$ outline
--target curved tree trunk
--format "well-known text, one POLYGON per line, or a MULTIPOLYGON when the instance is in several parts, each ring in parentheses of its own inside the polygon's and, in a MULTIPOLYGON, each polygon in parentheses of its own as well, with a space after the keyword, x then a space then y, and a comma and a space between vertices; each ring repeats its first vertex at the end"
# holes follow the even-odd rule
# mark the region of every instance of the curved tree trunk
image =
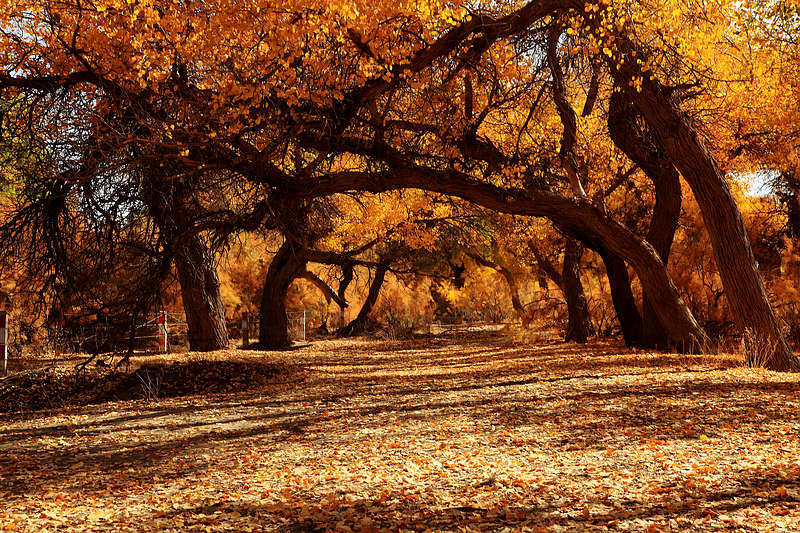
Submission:
POLYGON ((356 318, 338 331, 338 336, 352 336, 361 334, 366 330, 369 316, 377 302, 379 294, 389 268, 388 265, 382 264, 376 267, 375 274, 369 289, 368 295, 356 318))
POLYGON ((416 188, 455 196, 497 211, 512 214, 549 218, 562 233, 578 239, 593 250, 600 246, 621 257, 634 269, 644 289, 649 294, 660 321, 667 329, 670 345, 680 347, 685 350, 703 350, 710 346, 709 339, 686 305, 658 255, 651 245, 637 236, 627 228, 610 218, 585 198, 569 198, 554 192, 533 188, 525 190, 499 187, 473 179, 454 170, 440 170, 415 167, 411 168, 394 168, 378 172, 345 172, 333 174, 303 190, 306 195, 321 196, 354 190, 376 192, 407 188, 416 188))
POLYGON ((564 251, 564 258, 562 268, 562 282, 564 286, 564 293, 568 310, 568 323, 564 341, 573 341, 579 343, 586 343, 589 336, 595 332, 590 319, 589 309, 580 276, 580 261, 584 250, 583 246, 573 239, 567 239, 564 251))
MULTIPOLYGON (((591 247, 602 246, 629 262, 638 276, 643 288, 647 292, 660 321, 667 329, 669 345, 683 351, 702 351, 710 348, 710 341, 680 296, 665 266, 649 243, 637 239, 626 229, 622 230, 621 226, 609 233, 604 232, 596 237, 584 234, 581 240, 591 247)), ((565 230, 570 229, 579 237, 585 229, 570 222, 563 225, 565 230)), ((594 226, 592 230, 600 229, 594 226)))
POLYGON ((262 294, 260 309, 259 340, 259 347, 266 349, 285 349, 291 346, 288 330, 288 321, 286 311, 286 296, 291 283, 305 272, 306 263, 301 246, 297 245, 287 238, 277 252, 269 266, 262 294))
POLYGON ((747 352, 760 352, 761 361, 749 361, 776 370, 800 370, 800 361, 791 351, 784 338, 770 303, 751 248, 740 212, 722 172, 686 118, 675 108, 647 93, 637 101, 642 112, 659 135, 663 144, 693 191, 701 210, 712 245, 716 262, 734 318, 741 330, 750 332, 753 342, 747 352))
POLYGON ((638 309, 632 292, 628 270, 624 261, 619 257, 601 248, 597 250, 602 259, 605 266, 614 308, 622 331, 625 344, 632 347, 643 347, 643 321, 638 309))
POLYGON ((742 217, 725 177, 715 159, 706 147, 697 131, 672 97, 669 90, 647 73, 641 73, 642 54, 628 38, 624 36, 616 41, 623 61, 616 56, 607 62, 616 81, 636 106, 676 167, 691 188, 700 208, 713 248, 715 259, 731 310, 738 325, 753 341, 748 349, 748 353, 759 352, 760 361, 750 361, 774 370, 800 370, 800 360, 792 352, 785 340, 769 300, 746 233, 742 217), (643 79, 639 92, 629 87, 629 81, 634 78, 643 79))
MULTIPOLYGON (((657 141, 640 128, 636 120, 638 112, 623 93, 612 93, 609 105, 608 129, 613 142, 641 169, 654 185, 655 195, 655 205, 646 239, 654 248, 664 264, 668 264, 669 254, 679 222, 682 197, 679 174, 657 141)), ((665 348, 668 343, 666 330, 659 319, 645 291, 642 300, 643 346, 648 347, 665 348)))

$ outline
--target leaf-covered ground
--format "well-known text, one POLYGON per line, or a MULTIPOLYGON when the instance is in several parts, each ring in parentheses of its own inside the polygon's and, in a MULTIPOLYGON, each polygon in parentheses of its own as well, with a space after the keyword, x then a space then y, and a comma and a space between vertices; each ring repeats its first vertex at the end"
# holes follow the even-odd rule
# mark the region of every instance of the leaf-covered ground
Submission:
POLYGON ((464 336, 398 342, 322 341, 288 353, 243 353, 272 364, 300 364, 306 368, 305 380, 265 385, 256 391, 162 400, 120 402, 0 416, 0 530, 325 531, 478 530, 793 531, 800 530, 800 410, 800 376, 742 369, 734 358, 633 353, 613 344, 524 346, 497 335, 464 336))
POLYGON ((133 364, 94 366, 83 364, 77 366, 65 365, 50 365, 18 372, 0 380, 0 413, 101 403, 111 401, 176 397, 192 394, 229 392, 255 389, 277 380, 302 379, 303 375, 295 365, 266 363, 251 357, 243 360, 235 353, 220 351, 211 357, 181 356, 147 358, 138 356, 133 364))

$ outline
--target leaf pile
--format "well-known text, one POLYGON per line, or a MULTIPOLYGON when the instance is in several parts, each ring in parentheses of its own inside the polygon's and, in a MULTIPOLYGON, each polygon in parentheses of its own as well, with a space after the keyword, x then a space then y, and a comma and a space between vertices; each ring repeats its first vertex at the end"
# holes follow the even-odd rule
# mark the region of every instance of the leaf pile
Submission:
POLYGON ((36 369, 9 376, 0 382, 0 412, 9 412, 61 407, 71 405, 85 405, 93 402, 97 397, 99 392, 105 389, 115 377, 109 370, 97 368, 87 368, 85 372, 78 373, 70 366, 57 366, 36 369))
POLYGON ((0 413, 87 405, 109 401, 165 398, 196 394, 208 394, 252 390, 278 379, 287 378, 297 371, 289 365, 273 364, 250 360, 242 361, 195 360, 185 361, 146 363, 133 370, 117 372, 104 368, 91 366, 79 372, 70 366, 40 368, 13 375, 0 382, 0 413))
POLYGON ((145 364, 116 383, 115 387, 105 393, 103 400, 133 400, 138 399, 169 398, 197 394, 211 394, 250 390, 266 384, 279 377, 287 377, 294 371, 290 366, 253 361, 227 361, 197 360, 195 361, 181 361, 164 364, 145 364))

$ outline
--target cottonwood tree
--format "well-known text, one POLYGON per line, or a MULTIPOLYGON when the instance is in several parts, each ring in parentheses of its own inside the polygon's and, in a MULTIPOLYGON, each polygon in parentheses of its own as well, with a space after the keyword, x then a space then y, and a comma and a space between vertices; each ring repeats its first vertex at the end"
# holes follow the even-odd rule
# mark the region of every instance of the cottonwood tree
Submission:
MULTIPOLYGON (((192 170, 159 152, 152 153, 117 142, 104 131, 96 129, 95 134, 71 140, 72 146, 84 145, 84 155, 76 161, 61 163, 67 167, 57 173, 43 171, 27 173, 20 181, 18 200, 5 221, 3 241, 13 249, 25 248, 39 254, 35 261, 28 253, 27 267, 33 277, 48 271, 62 273, 61 277, 42 278, 48 290, 42 292, 63 298, 80 285, 84 293, 92 283, 100 285, 119 269, 134 268, 126 259, 131 253, 150 257, 161 266, 144 268, 155 276, 148 281, 124 283, 151 306, 157 303, 161 287, 171 274, 170 265, 175 264, 187 318, 190 348, 203 351, 218 349, 227 345, 227 332, 212 250, 202 234, 210 228, 222 229, 230 213, 219 214, 218 206, 209 211, 199 199, 192 170), (65 253, 70 239, 96 243, 93 261, 81 261, 65 253), (46 232, 47 247, 37 249, 30 244, 32 232, 46 232), (80 235, 84 227, 98 227, 91 241, 80 235), (115 253, 128 247, 128 253, 115 253)), ((114 316, 142 316, 150 310, 127 304, 129 298, 106 293, 93 307, 116 309, 114 316)), ((122 131, 127 120, 108 121, 122 131)), ((43 139, 43 152, 48 150, 53 140, 43 139)))
POLYGON ((765 364, 776 369, 797 369, 797 361, 784 342, 769 303, 736 205, 723 174, 676 95, 669 67, 680 61, 673 46, 651 46, 649 39, 675 20, 652 17, 648 3, 535 0, 516 7, 443 5, 437 14, 414 3, 377 3, 365 15, 348 3, 319 7, 295 0, 278 10, 225 2, 201 6, 97 3, 91 6, 70 6, 40 1, 8 4, 3 27, 19 28, 2 34, 6 73, 0 77, 0 87, 15 91, 47 86, 90 93, 96 102, 115 93, 128 95, 171 131, 172 126, 181 133, 165 145, 197 164, 228 169, 278 195, 305 199, 349 191, 381 191, 413 187, 456 196, 508 213, 550 218, 562 233, 619 257, 634 269, 670 344, 695 349, 708 346, 708 339, 681 300, 655 248, 592 203, 579 174, 580 162, 570 137, 573 127, 563 100, 573 98, 567 79, 559 90, 555 65, 574 55, 601 71, 638 111, 652 136, 691 188, 703 213, 729 302, 742 329, 750 329, 754 339, 775 349, 765 364), (190 103, 176 119, 157 112, 166 97, 190 103), (289 145, 309 154, 301 168, 286 161, 289 145), (556 161, 549 150, 538 150, 544 138, 561 140, 556 161), (546 112, 537 94, 550 94, 546 112), (558 116, 560 128, 553 127, 552 116, 558 116))
MULTIPOLYGON (((244 152, 248 159, 244 161, 236 160, 230 161, 229 165, 272 188, 298 196, 307 195, 307 188, 298 189, 298 181, 292 177, 299 172, 303 175, 314 171, 318 157, 313 159, 307 166, 299 170, 296 163, 294 173, 287 173, 283 168, 264 160, 264 150, 249 148, 240 137, 235 140, 238 153, 244 152)), ((698 339, 702 340, 704 335, 683 306, 674 297, 676 292, 668 287, 664 293, 668 295, 665 299, 669 304, 659 310, 671 317, 667 321, 674 325, 673 329, 676 339, 676 344, 691 346, 702 344, 698 339)), ((442 57, 461 44, 469 37, 484 30, 483 22, 477 25, 474 21, 467 24, 466 28, 457 27, 443 36, 434 54, 424 50, 417 51, 411 71, 421 71, 431 65, 438 57, 442 57)), ((547 6, 531 4, 518 13, 498 18, 502 32, 492 33, 490 43, 526 29, 526 25, 544 16, 547 12, 547 6)), ((491 145, 483 142, 467 129, 466 135, 443 139, 455 149, 468 152, 479 161, 490 164, 497 163, 497 151, 492 152, 491 145)), ((336 145, 331 145, 329 131, 312 131, 310 136, 304 130, 293 134, 299 144, 307 149, 315 149, 321 153, 319 144, 320 140, 326 145, 321 147, 330 152, 336 150, 336 145)), ((361 89, 354 89, 355 93, 350 95, 351 99, 360 100, 362 106, 370 101, 381 92, 392 88, 392 84, 385 81, 369 82, 361 89)), ((596 228, 589 229, 585 227, 580 229, 569 227, 577 223, 580 226, 587 226, 588 218, 574 213, 569 221, 562 220, 561 225, 567 230, 583 234, 584 240, 590 240, 590 235, 596 232, 596 228)), ((668 278, 663 271, 653 275, 653 271, 659 267, 654 263, 654 268, 647 268, 650 278, 640 272, 644 282, 669 283, 668 278)), ((85 83, 87 79, 98 84, 93 73, 84 73, 71 78, 58 80, 59 84, 85 83)), ((198 97, 198 91, 184 91, 193 95, 193 105, 197 106, 196 114, 213 111, 198 97)), ((25 84, 31 86, 42 80, 27 80, 23 82, 16 79, 7 80, 9 86, 18 87, 25 84)), ((140 101, 153 106, 153 99, 141 98, 149 96, 146 83, 145 90, 139 92, 140 101)), ((218 146, 212 153, 218 157, 225 154, 228 146, 218 146)), ((339 113, 340 118, 355 114, 359 109, 350 105, 351 110, 345 113, 339 113)), ((479 126, 482 120, 486 118, 486 113, 481 113, 472 128, 479 126)), ((466 53, 483 52, 481 48, 469 47, 466 53)), ((384 161, 387 156, 396 157, 390 150, 383 154, 379 154, 384 161)), ((397 183, 393 187, 415 186, 415 183, 397 183)), ((407 123, 397 122, 400 131, 407 130, 407 123)), ((337 190, 324 191, 318 188, 316 194, 329 194, 337 190)), ((230 124, 229 129, 235 133, 242 129, 230 124)), ((172 87, 180 89, 185 87, 185 83, 177 83, 172 87)), ((182 128, 180 132, 183 137, 192 132, 182 128)), ((467 117, 472 113, 466 105, 464 116, 467 117)), ((379 118, 373 110, 369 112, 375 121, 379 118)), ((383 136, 383 130, 381 126, 376 132, 383 136)), ((422 133, 430 133, 423 124, 422 133)), ((380 149, 381 143, 369 143, 380 149)), ((347 145, 351 139, 342 139, 340 135, 338 141, 345 140, 347 145)), ((187 150, 192 157, 192 149, 181 151, 181 156, 187 150)), ((469 174, 461 173, 460 176, 470 178, 469 174)), ((546 214, 542 213, 524 211, 529 214, 546 214)), ((611 224, 612 234, 617 228, 611 224)), ((411 123, 411 132, 417 127, 411 123)), ((650 250, 641 250, 646 256, 650 250)), ((191 145, 187 143, 179 143, 179 146, 191 145)), ((647 263, 650 258, 645 258, 643 262, 647 263)), ((357 51, 361 54, 361 48, 357 47, 357 51)), ((622 240, 628 236, 623 233, 622 240)), ((163 85, 164 77, 159 81, 163 85)), ((516 92, 524 94, 525 90, 516 92)), ((443 192, 451 193, 452 189, 443 192)), ((479 198, 473 195, 472 200, 479 198)), ((169 86, 161 88, 169 90, 169 86)), ((271 124, 276 121, 271 121, 266 124, 271 124)), ((203 115, 202 120, 207 121, 203 115)), ((240 113, 237 118, 242 118, 240 113)), ((486 109, 491 110, 489 105, 486 109)))

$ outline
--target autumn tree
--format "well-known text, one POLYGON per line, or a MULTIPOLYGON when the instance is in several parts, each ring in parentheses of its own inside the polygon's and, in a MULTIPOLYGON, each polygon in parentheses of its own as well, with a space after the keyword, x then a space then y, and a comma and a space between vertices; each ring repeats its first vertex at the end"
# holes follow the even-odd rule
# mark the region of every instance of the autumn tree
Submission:
MULTIPOLYGON (((338 187, 352 188, 353 183, 339 181, 329 188, 300 185, 303 176, 319 173, 321 164, 327 164, 327 159, 313 154, 336 153, 344 144, 349 151, 362 157, 371 155, 384 163, 388 160, 417 175, 415 164, 402 163, 408 158, 395 150, 388 149, 386 141, 369 143, 377 154, 361 153, 363 141, 340 136, 332 138, 330 129, 321 130, 313 124, 319 124, 318 116, 327 109, 310 107, 302 120, 308 124, 306 128, 288 127, 301 116, 292 111, 294 119, 286 121, 286 110, 294 109, 293 104, 268 105, 263 111, 273 116, 272 120, 255 122, 260 133, 270 132, 273 139, 280 139, 279 131, 289 132, 295 140, 293 168, 286 165, 277 165, 268 158, 275 156, 285 157, 287 153, 284 149, 274 153, 262 151, 241 135, 244 124, 251 128, 254 121, 241 112, 220 115, 218 110, 208 106, 219 105, 221 101, 202 96, 210 90, 197 87, 200 82, 185 76, 183 67, 169 72, 147 68, 151 75, 131 77, 117 65, 97 65, 106 68, 102 77, 98 75, 97 68, 87 69, 85 64, 78 62, 74 73, 66 77, 51 78, 41 77, 24 78, 9 76, 3 84, 14 90, 57 89, 87 86, 104 90, 109 95, 120 94, 135 95, 137 104, 147 109, 153 108, 152 116, 163 123, 166 115, 158 110, 163 108, 164 93, 171 94, 192 104, 191 110, 184 104, 180 127, 173 135, 171 126, 166 129, 167 137, 181 156, 196 159, 201 155, 212 164, 219 165, 221 160, 227 160, 226 166, 240 173, 253 182, 268 185, 273 192, 277 191, 293 196, 326 195, 337 192, 338 187), (222 127, 228 133, 223 140, 217 133, 222 127), (302 157, 304 149, 310 155, 305 162, 302 157), (159 86, 157 93, 150 89, 154 84, 159 86), (209 126, 213 126, 207 135, 209 126)), ((676 344, 690 346, 702 345, 703 334, 681 304, 662 267, 653 262, 648 248, 638 248, 640 275, 644 283, 667 284, 667 289, 661 288, 664 304, 658 309, 665 314, 664 321, 672 325, 676 344)), ((470 46, 467 41, 471 36, 486 31, 486 20, 473 18, 462 26, 454 25, 452 29, 441 34, 441 39, 430 48, 425 46, 415 50, 420 44, 412 33, 407 35, 412 55, 410 73, 421 73, 458 48, 466 45, 464 53, 476 59, 492 46, 470 46)), ((443 142, 442 146, 473 159, 475 165, 489 164, 488 170, 496 173, 498 164, 507 171, 519 166, 497 149, 475 134, 495 105, 488 105, 480 114, 476 114, 472 126, 463 134, 440 137, 437 142, 443 142)), ((329 114, 321 124, 341 124, 344 119, 355 118, 362 110, 371 116, 370 123, 380 122, 372 131, 382 137, 386 133, 379 111, 369 104, 383 93, 398 90, 396 74, 391 74, 388 80, 384 77, 374 81, 366 81, 361 87, 358 83, 342 97, 350 103, 340 112, 334 111, 337 120, 331 123, 329 114)), ((562 218, 559 223, 565 231, 579 234, 583 240, 592 240, 597 232, 597 224, 571 206, 565 213, 556 196, 544 202, 549 205, 541 212, 535 205, 543 207, 542 198, 518 212, 516 206, 511 212, 546 216, 549 212, 562 218)), ((509 49, 502 40, 527 30, 529 25, 542 19, 556 6, 530 4, 518 13, 497 16, 497 30, 490 31, 489 45, 496 43, 503 50, 509 49)), ((411 133, 419 138, 440 132, 441 128, 434 124, 417 124, 402 120, 393 122, 393 135, 411 133)), ((469 199, 497 208, 497 199, 502 198, 503 207, 507 196, 500 190, 481 190, 481 183, 475 183, 469 199)), ((599 232, 604 239, 617 239, 612 246, 619 247, 629 236, 620 226, 599 224, 607 230, 599 232)), ((148 33, 149 17, 161 17, 157 9, 131 21, 138 36, 136 42, 147 42, 140 37, 148 33)), ((473 178, 467 173, 457 171, 449 175, 456 181, 439 181, 448 187, 438 192, 451 193, 461 188, 460 181, 470 182, 473 178)), ((372 59, 365 55, 358 31, 349 31, 348 42, 353 42, 355 55, 369 63, 372 59)), ((489 98, 503 107, 509 107, 505 103, 514 101, 512 94, 525 95, 530 87, 525 84, 514 88, 501 99, 489 98)), ((97 43, 86 40, 86 44, 94 51, 115 41, 118 37, 94 34, 97 43)), ((248 102, 250 110, 259 108, 252 92, 242 93, 240 88, 230 88, 239 94, 232 101, 248 102)), ((127 27, 128 23, 123 13, 112 10, 107 15, 87 14, 88 18, 108 16, 127 27)), ((418 182, 403 179, 391 184, 391 188, 419 186, 418 182)), ((112 57, 127 53, 128 48, 114 45, 112 57)), ((215 87, 225 76, 222 72, 211 69, 203 73, 212 73, 221 78, 214 81, 215 87)), ((50 51, 57 55, 63 52, 57 39, 50 51)), ((472 117, 471 106, 465 106, 463 117, 472 117)), ((337 91, 325 93, 333 96, 335 102, 339 98, 337 91)), ((500 73, 489 70, 490 78, 496 78, 500 73)), ((73 49, 66 54, 68 58, 77 54, 73 49)), ((534 82, 541 73, 541 69, 535 72, 534 82)), ((87 20, 82 18, 76 23, 85 24, 87 20)), ((316 30, 310 36, 320 37, 316 30)), ((157 50, 149 49, 150 53, 157 54, 157 50)), ((275 149, 280 149, 281 144, 273 145, 275 149)), ((155 133, 160 132, 159 128, 151 129, 155 133)), ((449 82, 443 89, 449 90, 449 82)), ((268 52, 265 59, 271 60, 268 52)), ((324 179, 315 183, 326 183, 324 179)))
POLYGON ((136 144, 157 143, 194 165, 233 172, 244 182, 256 185, 271 203, 306 201, 343 192, 419 188, 457 197, 506 213, 549 218, 562 233, 619 258, 634 270, 670 346, 703 350, 710 342, 685 305, 655 247, 593 202, 593 180, 582 161, 578 115, 574 110, 580 87, 587 86, 587 102, 621 92, 646 126, 645 131, 692 189, 707 226, 727 297, 741 329, 749 329, 758 342, 775 348, 766 365, 781 370, 799 366, 783 339, 756 266, 739 211, 722 171, 704 142, 697 122, 687 115, 686 78, 700 69, 682 70, 676 42, 711 27, 720 34, 727 6, 715 7, 704 20, 676 8, 677 16, 663 16, 664 7, 647 3, 536 0, 517 6, 476 6, 406 2, 364 4, 345 2, 320 7, 296 0, 279 9, 221 1, 202 6, 139 4, 121 7, 112 2, 73 6, 33 0, 6 5, 2 37, 4 74, 0 75, 0 88, 11 93, 41 90, 74 92, 115 109, 123 97, 135 103, 149 128, 126 140, 136 144), (574 67, 582 65, 593 81, 586 83, 574 67), (179 114, 164 113, 178 102, 179 114), (686 30, 684 17, 698 24, 686 30))
POLYGON ((173 165, 166 166, 162 163, 158 167, 151 166, 142 170, 140 191, 148 216, 152 218, 157 226, 164 246, 174 264, 181 290, 181 296, 187 324, 189 346, 191 350, 210 351, 228 347, 228 337, 224 306, 220 294, 220 286, 216 268, 215 250, 208 237, 196 229, 198 224, 197 202, 193 195, 197 193, 189 183, 191 172, 181 171, 173 165))

